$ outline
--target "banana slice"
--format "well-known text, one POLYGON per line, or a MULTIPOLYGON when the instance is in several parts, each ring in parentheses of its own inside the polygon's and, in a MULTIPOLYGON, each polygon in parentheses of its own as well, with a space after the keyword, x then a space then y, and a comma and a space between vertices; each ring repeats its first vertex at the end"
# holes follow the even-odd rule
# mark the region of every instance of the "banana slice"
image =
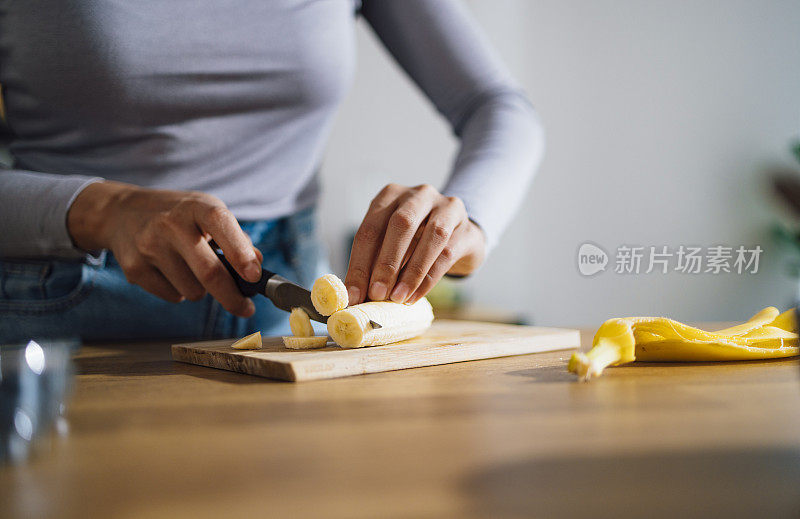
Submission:
POLYGON ((293 335, 297 337, 313 337, 315 334, 308 314, 301 308, 293 308, 290 314, 289 319, 290 328, 293 335))
POLYGON ((315 281, 312 287, 311 294, 311 299, 314 306, 317 311, 324 316, 328 316, 347 307, 348 303, 348 295, 347 290, 343 282, 335 274, 326 274, 315 281))
POLYGON ((240 350, 253 350, 262 348, 262 343, 261 332, 259 331, 254 333, 240 339, 234 342, 231 346, 232 348, 240 350))
POLYGON ((326 346, 328 340, 327 336, 297 337, 283 336, 282 339, 286 348, 298 350, 322 348, 326 346))
POLYGON ((363 303, 346 308, 335 313, 328 318, 327 325, 328 333, 337 344, 344 348, 354 348, 386 344, 411 338, 420 335, 429 328, 434 318, 431 305, 425 297, 411 305, 387 301, 363 303), (381 324, 381 328, 373 328, 370 321, 381 324))

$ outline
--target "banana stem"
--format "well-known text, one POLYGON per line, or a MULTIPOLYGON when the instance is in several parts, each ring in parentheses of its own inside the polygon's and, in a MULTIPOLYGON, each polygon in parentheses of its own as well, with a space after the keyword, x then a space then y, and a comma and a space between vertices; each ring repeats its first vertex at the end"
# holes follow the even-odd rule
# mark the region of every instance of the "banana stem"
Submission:
POLYGON ((571 358, 568 365, 568 370, 577 374, 581 381, 587 381, 591 378, 601 375, 605 368, 618 362, 621 360, 621 355, 620 348, 611 342, 602 338, 588 353, 575 353, 571 358))

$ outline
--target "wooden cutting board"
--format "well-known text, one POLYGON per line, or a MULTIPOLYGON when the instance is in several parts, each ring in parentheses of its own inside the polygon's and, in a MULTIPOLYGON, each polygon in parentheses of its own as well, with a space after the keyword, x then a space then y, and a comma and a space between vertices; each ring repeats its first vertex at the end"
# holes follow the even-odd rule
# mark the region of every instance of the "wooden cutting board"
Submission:
POLYGON ((428 331, 416 338, 390 344, 365 348, 343 349, 330 342, 326 348, 299 351, 286 349, 280 337, 266 337, 262 340, 263 350, 235 350, 230 347, 234 339, 177 344, 172 345, 172 358, 177 361, 294 382, 359 375, 457 362, 576 348, 580 345, 580 333, 576 330, 465 321, 436 320, 428 331))
POLYGON ((388 345, 343 350, 330 341, 327 348, 300 351, 285 349, 280 337, 267 337, 262 340, 263 350, 236 350, 230 347, 234 339, 178 344, 172 346, 172 358, 178 361, 288 381, 301 381, 332 378, 490 358, 576 348, 580 345, 580 333, 576 330, 451 320, 437 320, 426 333, 416 338, 388 345))

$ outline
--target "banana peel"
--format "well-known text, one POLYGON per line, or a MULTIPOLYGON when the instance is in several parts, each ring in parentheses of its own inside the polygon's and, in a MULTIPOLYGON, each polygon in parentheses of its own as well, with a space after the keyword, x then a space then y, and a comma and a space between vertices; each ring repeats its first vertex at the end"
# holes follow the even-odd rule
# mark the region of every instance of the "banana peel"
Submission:
POLYGON ((714 332, 704 331, 664 317, 632 317, 611 319, 602 324, 595 334, 590 351, 574 353, 568 362, 568 370, 576 374, 580 380, 587 381, 602 374, 605 368, 638 360, 652 362, 701 361, 729 361, 767 359, 795 356, 800 354, 798 343, 798 327, 794 308, 781 313, 774 307, 766 307, 742 324, 714 332))

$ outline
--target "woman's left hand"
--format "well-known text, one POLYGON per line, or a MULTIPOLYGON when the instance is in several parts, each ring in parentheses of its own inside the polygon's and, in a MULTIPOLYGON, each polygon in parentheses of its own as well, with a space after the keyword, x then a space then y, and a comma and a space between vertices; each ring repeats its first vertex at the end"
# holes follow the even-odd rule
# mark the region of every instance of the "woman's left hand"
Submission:
POLYGON ((374 198, 355 236, 345 283, 348 289, 350 306, 371 299, 413 303, 428 293, 445 274, 464 275, 472 273, 483 261, 486 249, 484 232, 469 219, 463 203, 459 198, 444 196, 429 184, 412 187, 389 184, 374 198))

